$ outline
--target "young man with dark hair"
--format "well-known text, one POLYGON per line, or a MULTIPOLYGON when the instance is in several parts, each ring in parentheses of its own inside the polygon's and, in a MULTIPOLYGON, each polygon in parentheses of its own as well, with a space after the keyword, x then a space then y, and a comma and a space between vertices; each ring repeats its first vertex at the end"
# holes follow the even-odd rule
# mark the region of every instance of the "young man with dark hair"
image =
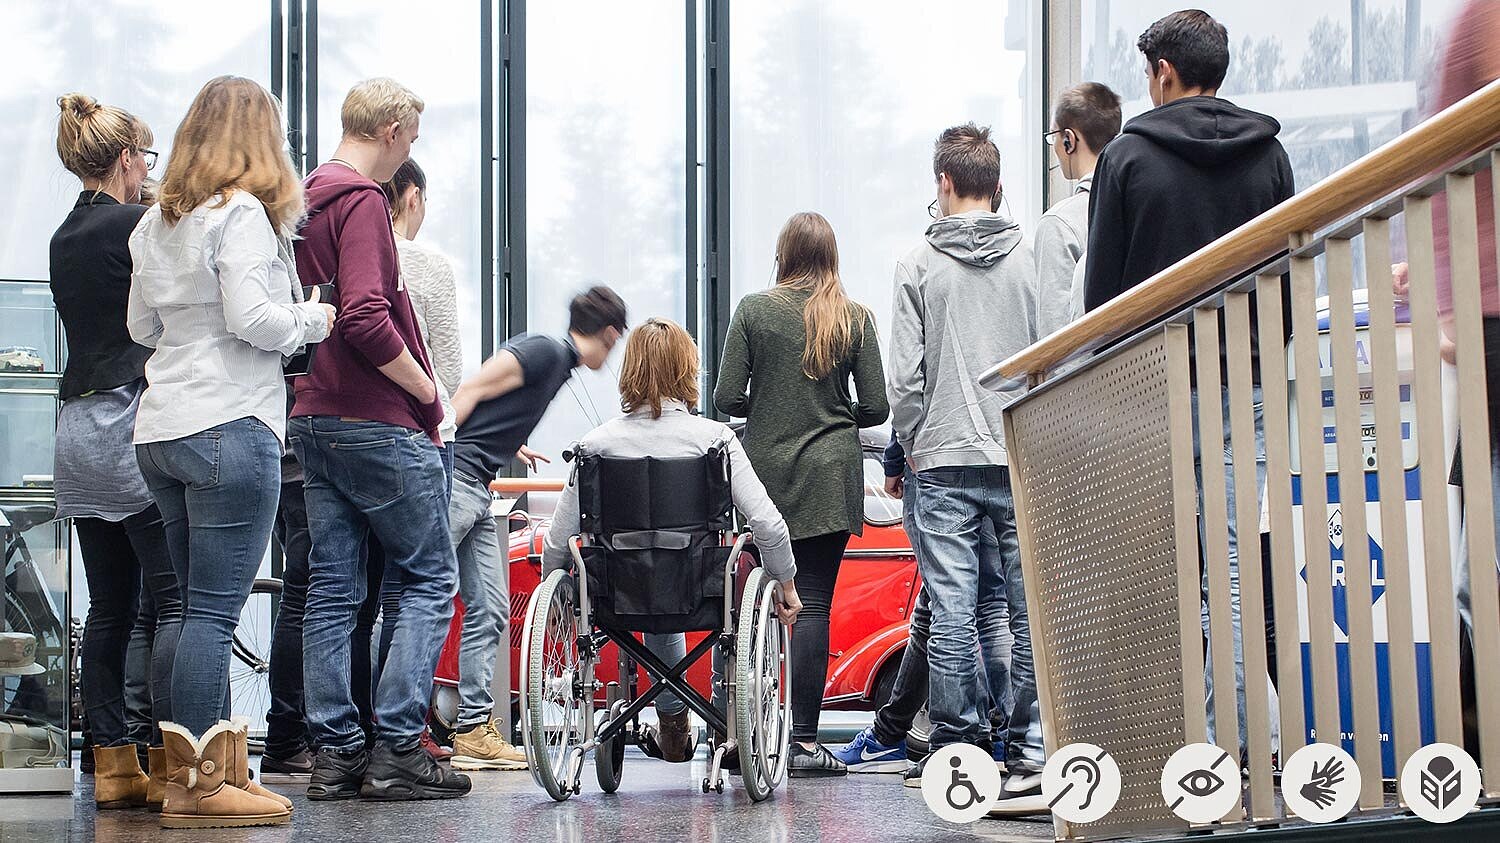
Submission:
POLYGON ((1039 337, 1045 337, 1079 316, 1074 310, 1076 270, 1087 245, 1089 193, 1099 152, 1120 133, 1121 117, 1120 99, 1109 87, 1097 82, 1085 82, 1061 92, 1055 107, 1052 128, 1046 135, 1058 160, 1063 177, 1076 183, 1073 193, 1050 208, 1038 221, 1034 246, 1037 268, 1037 331, 1039 337))
MULTIPOLYGON (((978 629, 988 626, 1008 602, 1014 638, 1007 762, 1010 773, 1000 800, 1011 806, 1040 799, 1041 746, 1026 746, 1035 688, 1001 413, 1011 395, 978 388, 977 379, 983 366, 1015 353, 1035 341, 1035 263, 1016 223, 990 210, 1000 178, 1000 155, 987 130, 971 124, 946 129, 936 141, 933 164, 939 217, 927 228, 926 241, 897 263, 888 382, 893 428, 916 479, 913 543, 932 609, 929 646, 931 745, 934 750, 951 743, 969 743, 993 751, 988 716, 990 695, 981 676, 978 629), (980 552, 986 522, 993 526, 1001 553, 992 555, 980 552)), ((923 764, 909 769, 907 780, 921 780, 923 764)))
POLYGON ((1090 192, 1088 258, 1085 274, 1085 309, 1093 310, 1293 194, 1293 176, 1288 157, 1276 138, 1281 126, 1273 118, 1238 107, 1216 96, 1230 63, 1226 28, 1201 10, 1178 11, 1157 21, 1142 34, 1137 44, 1146 59, 1150 95, 1155 108, 1131 120, 1099 156, 1090 192))
MULTIPOLYGON (((1281 127, 1274 118, 1238 107, 1216 95, 1229 66, 1227 29, 1203 11, 1189 10, 1172 13, 1148 27, 1137 43, 1146 60, 1150 95, 1155 108, 1131 120, 1099 156, 1090 197, 1090 231, 1085 273, 1085 307, 1091 311, 1292 196, 1295 188, 1289 158, 1276 137, 1281 127)), ((1229 425, 1225 422, 1222 455, 1228 476, 1229 553, 1240 743, 1245 744, 1245 722, 1235 499, 1229 425)), ((1265 450, 1260 407, 1258 358, 1253 359, 1257 491, 1265 489, 1265 450)), ((1194 389, 1194 414, 1203 406, 1227 416, 1227 394, 1200 397, 1194 389)), ((1212 665, 1207 666, 1210 741, 1217 730, 1213 701, 1212 665)), ((1208 633, 1207 587, 1205 575, 1202 620, 1205 637, 1208 633)), ((1283 297, 1283 324, 1290 331, 1290 296, 1283 297)), ((1257 348, 1257 322, 1251 304, 1252 355, 1257 348)), ((1219 444, 1208 446, 1218 459, 1219 444)), ((1195 453, 1200 450, 1195 427, 1195 453)), ((1256 526, 1244 525, 1251 536, 1256 526)))
POLYGON ((500 647, 504 645, 510 610, 508 553, 490 509, 489 483, 516 457, 534 468, 537 460, 550 461, 524 446, 551 402, 579 365, 599 370, 626 329, 627 308, 619 296, 607 287, 595 286, 571 300, 568 333, 560 339, 535 333, 512 338, 457 390, 452 400, 459 426, 454 444, 453 490, 448 515, 451 543, 457 554, 459 590, 465 606, 459 661, 459 706, 452 764, 458 770, 526 770, 525 754, 508 742, 491 720, 495 703, 490 688, 500 647))

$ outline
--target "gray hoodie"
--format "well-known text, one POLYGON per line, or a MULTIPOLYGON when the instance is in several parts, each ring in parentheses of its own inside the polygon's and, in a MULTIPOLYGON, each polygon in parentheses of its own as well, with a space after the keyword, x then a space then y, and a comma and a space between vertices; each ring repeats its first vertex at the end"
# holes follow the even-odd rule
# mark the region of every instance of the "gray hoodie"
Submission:
POLYGON ((929 225, 925 242, 899 261, 895 273, 895 294, 888 370, 888 389, 895 435, 919 471, 946 466, 1006 464, 1001 409, 1018 392, 1004 394, 979 387, 977 379, 981 372, 1036 341, 1035 263, 1030 245, 1024 243, 1018 224, 998 214, 975 211, 943 218, 929 225))

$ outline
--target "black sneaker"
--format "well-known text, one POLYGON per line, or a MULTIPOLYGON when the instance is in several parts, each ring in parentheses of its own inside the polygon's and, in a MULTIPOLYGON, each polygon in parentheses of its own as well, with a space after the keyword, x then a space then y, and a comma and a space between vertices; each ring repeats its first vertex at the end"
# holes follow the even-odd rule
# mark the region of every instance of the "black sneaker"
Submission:
POLYGON ((331 801, 358 797, 370 758, 369 752, 362 748, 345 752, 329 748, 319 750, 313 762, 307 793, 308 800, 317 801, 331 801))
POLYGON ((308 750, 304 749, 283 760, 269 755, 263 755, 260 764, 260 777, 263 783, 278 784, 295 784, 308 783, 314 768, 314 757, 308 750))
POLYGON ((815 778, 845 776, 848 772, 845 764, 837 759, 822 744, 816 744, 814 750, 807 750, 800 743, 793 741, 790 746, 787 775, 791 778, 815 778))
POLYGON ((903 787, 920 788, 922 783, 922 775, 928 756, 924 756, 923 758, 909 767, 903 775, 903 787))
POLYGON ((455 798, 467 795, 471 788, 471 781, 466 775, 449 771, 441 766, 416 742, 406 749, 396 749, 384 742, 379 742, 373 751, 359 795, 364 799, 382 801, 399 801, 455 798))

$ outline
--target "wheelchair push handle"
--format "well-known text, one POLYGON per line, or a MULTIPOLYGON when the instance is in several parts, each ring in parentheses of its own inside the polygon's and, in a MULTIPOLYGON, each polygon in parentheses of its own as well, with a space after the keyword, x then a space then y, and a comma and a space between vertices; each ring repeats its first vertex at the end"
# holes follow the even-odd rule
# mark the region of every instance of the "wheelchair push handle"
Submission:
POLYGON ((564 487, 564 481, 560 478, 497 478, 489 484, 490 490, 506 498, 518 497, 523 494, 531 492, 561 492, 564 487))

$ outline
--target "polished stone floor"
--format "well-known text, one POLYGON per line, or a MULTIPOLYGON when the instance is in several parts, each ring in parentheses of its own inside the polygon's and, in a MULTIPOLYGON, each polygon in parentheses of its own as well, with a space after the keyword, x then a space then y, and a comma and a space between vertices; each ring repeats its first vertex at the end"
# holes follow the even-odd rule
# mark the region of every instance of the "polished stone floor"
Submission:
POLYGON ((855 775, 840 779, 794 781, 765 803, 753 804, 732 777, 724 794, 701 794, 696 786, 707 770, 702 751, 690 765, 669 765, 632 752, 628 755, 621 790, 612 796, 601 793, 592 777, 592 763, 585 768, 584 793, 562 804, 551 801, 532 781, 528 773, 474 773, 475 789, 466 799, 409 804, 309 803, 295 787, 276 787, 296 803, 291 826, 261 829, 170 832, 159 829, 154 815, 143 811, 94 811, 91 778, 82 777, 73 797, 0 797, 0 843, 55 840, 158 841, 420 841, 554 841, 586 843, 609 841, 753 841, 760 843, 787 841, 1016 841, 1051 840, 1052 826, 1049 820, 1011 821, 983 820, 969 827, 952 826, 936 818, 926 807, 917 790, 902 787, 898 775, 855 775))

